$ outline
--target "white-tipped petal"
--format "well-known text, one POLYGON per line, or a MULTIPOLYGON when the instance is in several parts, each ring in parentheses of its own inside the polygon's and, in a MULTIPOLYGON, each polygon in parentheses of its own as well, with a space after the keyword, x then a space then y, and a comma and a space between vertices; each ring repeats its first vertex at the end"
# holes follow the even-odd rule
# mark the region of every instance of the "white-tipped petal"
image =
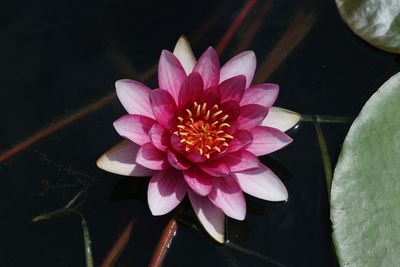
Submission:
POLYGON ((203 197, 198 195, 192 191, 188 190, 189 199, 196 214, 200 222, 211 237, 220 243, 224 243, 225 235, 225 216, 223 212, 218 208, 212 204, 210 200, 207 197, 203 197))
POLYGON ((301 119, 301 115, 298 113, 285 109, 278 107, 271 107, 267 115, 261 123, 261 126, 266 126, 275 128, 280 130, 284 132, 295 126, 299 121, 301 119))
POLYGON ((187 75, 189 75, 192 71, 196 63, 196 59, 194 55, 191 47, 189 42, 186 37, 183 34, 178 40, 175 46, 173 53, 178 59, 182 65, 187 75))
POLYGON ((285 186, 282 182, 270 169, 263 165, 261 165, 259 169, 244 172, 240 173, 235 173, 234 176, 239 184, 242 190, 246 193, 258 198, 271 201, 284 201, 288 199, 288 193, 285 186))
POLYGON ((128 140, 124 140, 110 149, 106 152, 98 159, 96 163, 98 167, 106 171, 116 174, 128 176, 150 176, 154 174, 154 171, 146 168, 136 163, 135 159, 140 146, 128 140))

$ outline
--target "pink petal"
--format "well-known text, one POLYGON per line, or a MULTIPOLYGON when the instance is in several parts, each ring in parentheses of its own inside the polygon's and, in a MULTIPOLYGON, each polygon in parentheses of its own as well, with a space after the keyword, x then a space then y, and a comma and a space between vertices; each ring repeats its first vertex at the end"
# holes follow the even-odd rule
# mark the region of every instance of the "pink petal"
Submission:
POLYGON ((250 130, 260 124, 268 113, 268 107, 264 107, 259 105, 253 104, 249 104, 251 105, 242 106, 240 109, 240 115, 238 119, 239 127, 241 129, 250 130))
POLYGON ((233 122, 237 120, 241 111, 240 112, 240 107, 237 101, 228 101, 226 102, 225 102, 220 105, 222 111, 223 109, 224 113, 224 114, 228 114, 229 116, 227 121, 229 122, 233 122))
POLYGON ((295 112, 281 108, 277 107, 271 107, 268 113, 268 114, 261 123, 262 126, 267 126, 275 128, 280 130, 284 132, 295 126, 300 120, 301 119, 301 115, 295 112))
POLYGON ((154 119, 154 117, 150 103, 149 99, 149 95, 151 91, 148 87, 136 81, 125 79, 119 80, 115 83, 117 95, 121 103, 129 114, 136 114, 146 116, 154 119))
POLYGON ((119 135, 128 139, 129 139, 139 145, 142 145, 150 141, 149 136, 150 127, 151 128, 155 122, 154 120, 144 116, 140 115, 125 115, 114 122, 114 126, 119 135))
POLYGON ((106 171, 117 174, 121 175, 130 176, 150 176, 154 174, 154 171, 137 164, 136 161, 136 156, 139 150, 139 146, 132 142, 128 140, 124 140, 106 152, 98 159, 96 163, 98 167, 106 171))
POLYGON ((157 121, 162 125, 167 128, 169 128, 169 124, 172 117, 173 117, 176 110, 176 105, 172 97, 166 90, 160 89, 156 89, 151 92, 150 97, 150 101, 154 115, 157 121))
POLYGON ((209 160, 204 162, 197 165, 201 170, 212 176, 216 176, 216 177, 229 175, 230 174, 230 170, 228 166, 223 157, 219 159, 209 160))
POLYGON ((245 76, 241 75, 237 76, 235 76, 224 81, 218 86, 218 89, 221 95, 222 102, 230 101, 234 101, 239 103, 241 100, 245 90, 246 80, 245 76))
POLYGON ((167 153, 167 158, 170 164, 175 168, 181 170, 185 170, 189 168, 190 168, 191 164, 192 163, 187 160, 181 155, 173 152, 174 151, 168 150, 167 153))
POLYGON ((168 130, 164 128, 161 124, 155 122, 149 131, 149 138, 153 145, 158 149, 162 151, 166 151, 168 147, 170 138, 170 134, 168 130))
POLYGON ((241 100, 240 105, 243 106, 250 104, 257 104, 266 107, 271 107, 274 103, 278 96, 279 90, 279 85, 275 84, 267 83, 262 83, 264 84, 260 84, 252 86, 246 90, 245 91, 242 99, 241 100))
POLYGON ((176 151, 180 152, 181 154, 185 153, 185 149, 184 145, 180 142, 182 140, 179 137, 174 134, 171 135, 171 140, 170 140, 172 148, 176 151))
POLYGON ((147 168, 154 170, 159 170, 166 169, 169 165, 167 159, 166 153, 157 149, 153 144, 149 142, 141 146, 137 154, 136 158, 136 162, 141 165, 147 168))
POLYGON ((185 152, 184 154, 186 157, 187 158, 191 161, 195 163, 198 163, 206 161, 206 158, 204 156, 200 155, 198 151, 192 151, 190 152, 185 152))
POLYGON ((268 154, 281 149, 291 143, 294 140, 284 133, 277 129, 269 127, 261 126, 257 126, 251 130, 251 134, 253 139, 253 141, 250 146, 245 149, 257 156, 267 155, 268 154))
POLYGON ((234 138, 229 144, 229 152, 235 152, 244 148, 251 144, 253 140, 252 141, 252 136, 249 131, 243 130, 237 130, 234 134, 234 138))
POLYGON ((198 195, 190 190, 188 190, 189 199, 196 214, 200 222, 203 226, 205 230, 209 233, 212 238, 214 238, 217 242, 222 243, 224 242, 225 224, 225 215, 220 209, 213 205, 207 197, 203 197, 198 195))
POLYGON ((241 189, 235 180, 232 176, 226 176, 213 179, 213 187, 208 197, 213 204, 219 208, 228 216, 235 219, 240 220, 244 220, 246 213, 246 205, 244 197, 241 189))
POLYGON ((189 75, 192 71, 196 62, 196 60, 190 45, 189 42, 185 36, 181 36, 178 40, 175 46, 173 53, 178 59, 182 65, 187 75, 189 75))
POLYGON ((191 188, 195 193, 200 195, 205 196, 209 194, 212 188, 212 179, 213 177, 195 167, 193 167, 183 172, 185 181, 191 188))
POLYGON ((220 82, 224 81, 232 77, 239 75, 244 75, 246 78, 246 88, 248 88, 252 81, 255 72, 256 66, 256 59, 255 55, 253 51, 246 51, 237 55, 231 59, 221 68, 220 75, 220 82))
POLYGON ((158 78, 159 88, 167 90, 172 96, 176 103, 178 99, 180 89, 186 77, 186 73, 178 59, 170 52, 166 50, 163 50, 160 57, 158 68, 158 78))
POLYGON ((220 76, 219 78, 220 66, 218 56, 215 50, 211 47, 209 47, 202 55, 199 59, 195 66, 193 70, 193 72, 198 72, 201 76, 204 82, 204 88, 209 88, 218 85, 220 76))
POLYGON ((169 212, 177 206, 181 202, 185 195, 187 190, 186 185, 182 176, 182 172, 172 168, 165 170, 159 171, 154 175, 150 181, 148 188, 148 201, 149 207, 153 215, 163 215, 169 212))
POLYGON ((209 88, 203 91, 203 95, 200 101, 202 103, 207 103, 208 107, 211 107, 217 104, 219 105, 221 101, 221 96, 216 86, 211 88, 209 88))
POLYGON ((252 171, 248 171, 240 173, 235 173, 234 175, 242 190, 246 193, 258 198, 271 201, 283 201, 288 199, 288 193, 284 185, 281 181, 270 169, 265 166, 261 164, 260 168, 252 171))
POLYGON ((253 154, 245 150, 241 150, 239 151, 227 154, 224 158, 226 163, 229 167, 232 173, 237 172, 241 172, 258 168, 260 164, 258 158, 253 154))
POLYGON ((197 72, 193 72, 187 77, 182 85, 182 87, 179 94, 179 98, 178 100, 179 106, 185 106, 190 103, 192 104, 200 98, 203 92, 203 88, 204 88, 202 77, 197 72))

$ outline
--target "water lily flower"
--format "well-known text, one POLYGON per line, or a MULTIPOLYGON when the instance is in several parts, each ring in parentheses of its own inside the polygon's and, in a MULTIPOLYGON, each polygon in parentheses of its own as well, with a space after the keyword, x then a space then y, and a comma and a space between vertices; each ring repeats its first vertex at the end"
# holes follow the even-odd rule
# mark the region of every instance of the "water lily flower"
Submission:
POLYGON ((114 122, 115 129, 125 140, 108 151, 98 159, 97 164, 100 168, 113 173, 130 176, 152 176, 148 188, 148 204, 153 215, 163 215, 175 208, 187 194, 194 210, 199 220, 210 235, 219 242, 224 242, 224 223, 225 215, 238 220, 244 220, 246 213, 246 205, 243 192, 262 199, 273 201, 285 201, 288 196, 287 190, 279 178, 267 167, 262 164, 257 157, 269 154, 288 145, 293 140, 283 132, 296 125, 300 118, 299 114, 272 106, 278 96, 279 85, 267 83, 251 85, 256 66, 255 52, 249 51, 238 54, 221 67, 215 50, 211 47, 206 50, 197 61, 186 38, 182 37, 178 40, 173 53, 163 49, 158 66, 158 80, 159 88, 152 90, 138 81, 124 79, 116 82, 116 89, 119 100, 129 114, 121 117, 114 122))

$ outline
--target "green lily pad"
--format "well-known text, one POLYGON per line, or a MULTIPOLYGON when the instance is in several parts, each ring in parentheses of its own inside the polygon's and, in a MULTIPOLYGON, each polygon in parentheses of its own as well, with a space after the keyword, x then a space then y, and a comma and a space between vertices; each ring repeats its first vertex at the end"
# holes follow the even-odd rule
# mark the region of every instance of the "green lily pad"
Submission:
POLYGON ((333 225, 333 237, 338 258, 342 266, 399 266, 400 260, 400 73, 398 73, 385 82, 380 88, 368 101, 352 125, 347 135, 335 170, 331 193, 331 218, 333 225))
POLYGON ((400 0, 336 0, 339 11, 343 19, 350 28, 359 36, 371 44, 381 49, 391 52, 400 53, 400 0))

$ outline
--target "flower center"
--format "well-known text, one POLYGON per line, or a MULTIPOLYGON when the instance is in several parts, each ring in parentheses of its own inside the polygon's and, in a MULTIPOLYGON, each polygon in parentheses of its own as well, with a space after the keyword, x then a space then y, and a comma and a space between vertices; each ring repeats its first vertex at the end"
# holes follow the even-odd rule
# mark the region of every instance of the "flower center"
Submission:
POLYGON ((179 116, 178 119, 177 131, 173 133, 182 139, 180 142, 184 145, 187 152, 196 151, 201 155, 208 159, 214 154, 222 152, 229 146, 229 142, 235 137, 225 132, 231 127, 226 121, 230 115, 224 113, 217 104, 210 108, 207 107, 207 103, 199 104, 195 101, 192 109, 188 108, 183 116, 179 116))

